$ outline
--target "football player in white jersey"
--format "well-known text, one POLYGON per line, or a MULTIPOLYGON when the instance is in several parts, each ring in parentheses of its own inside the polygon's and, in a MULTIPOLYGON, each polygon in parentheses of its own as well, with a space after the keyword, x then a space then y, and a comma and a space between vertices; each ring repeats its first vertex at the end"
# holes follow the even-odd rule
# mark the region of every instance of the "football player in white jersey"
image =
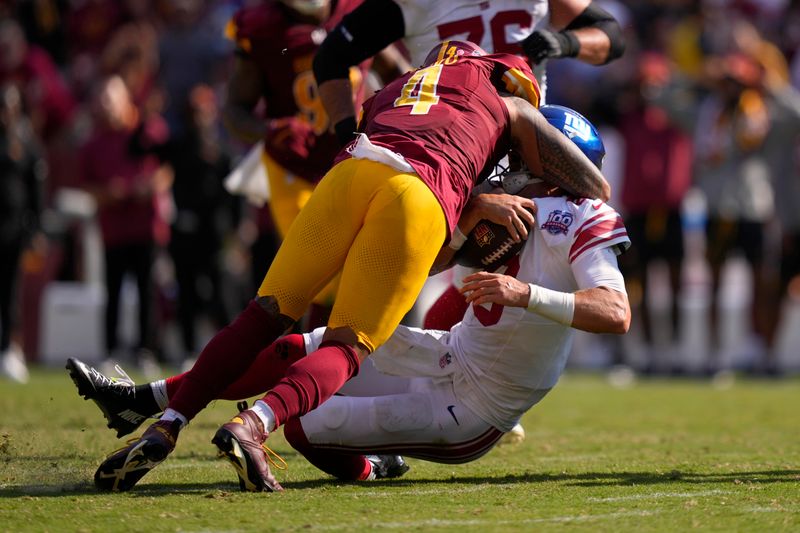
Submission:
POLYGON ((604 64, 620 56, 625 48, 619 25, 610 14, 589 0, 366 0, 349 15, 328 35, 315 56, 313 67, 321 98, 341 143, 345 144, 353 138, 356 127, 351 85, 348 77, 349 67, 374 55, 395 41, 402 40, 410 55, 412 66, 421 65, 426 54, 437 42, 454 39, 474 42, 489 53, 514 53, 527 56, 534 68, 543 90, 543 61, 549 58, 574 57, 591 64, 604 64))
MULTIPOLYGON (((364 397, 336 396, 301 418, 289 421, 284 428, 286 439, 316 467, 339 478, 355 480, 398 476, 408 470, 400 455, 447 463, 465 463, 486 454, 526 411, 542 399, 555 385, 566 363, 575 329, 599 333, 625 333, 630 325, 630 307, 615 256, 630 245, 621 217, 603 201, 562 197, 550 186, 536 178, 520 184, 516 174, 516 187, 508 179, 503 188, 535 199, 537 221, 519 255, 494 272, 478 272, 466 277, 462 290, 471 304, 463 320, 448 332, 400 326, 389 341, 372 354, 375 366, 384 373, 400 376, 395 393, 364 397)), ((145 417, 155 415, 166 406, 168 385, 164 381, 138 387, 111 380, 73 359, 68 367, 82 395, 96 401, 120 435, 133 431, 145 417)), ((541 114, 570 137, 599 167, 605 150, 591 123, 575 112, 558 106, 544 106, 541 114)), ((243 378, 251 383, 265 380, 265 367, 314 351, 321 341, 323 328, 309 334, 285 336, 280 349, 264 351, 243 378)), ((459 229, 466 235, 495 200, 494 195, 477 195, 459 221, 459 229)), ((243 384, 233 384, 229 397, 245 397, 255 394, 243 384)), ((450 242, 438 259, 447 264, 458 247, 450 242)))

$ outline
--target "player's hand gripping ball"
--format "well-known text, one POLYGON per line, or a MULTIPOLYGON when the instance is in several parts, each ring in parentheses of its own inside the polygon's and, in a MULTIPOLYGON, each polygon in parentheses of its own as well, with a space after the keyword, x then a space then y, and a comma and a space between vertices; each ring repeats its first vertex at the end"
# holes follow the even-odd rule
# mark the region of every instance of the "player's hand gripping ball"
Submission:
MULTIPOLYGON (((467 236, 467 240, 454 256, 454 262, 463 266, 491 271, 501 266, 520 252, 526 241, 522 240, 516 243, 505 226, 486 220, 481 220, 467 236)), ((531 227, 522 219, 530 237, 531 227)))

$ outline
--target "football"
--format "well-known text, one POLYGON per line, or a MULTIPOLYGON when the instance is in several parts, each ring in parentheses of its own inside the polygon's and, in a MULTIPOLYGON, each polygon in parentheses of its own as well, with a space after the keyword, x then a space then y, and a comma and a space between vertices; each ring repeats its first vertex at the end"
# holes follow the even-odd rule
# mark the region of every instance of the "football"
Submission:
MULTIPOLYGON (((509 259, 520 252, 526 241, 514 242, 505 226, 486 220, 481 220, 468 235, 463 245, 456 253, 454 257, 454 262, 463 266, 491 271, 506 263, 509 259)), ((525 223, 526 228, 530 233, 530 227, 525 223)))

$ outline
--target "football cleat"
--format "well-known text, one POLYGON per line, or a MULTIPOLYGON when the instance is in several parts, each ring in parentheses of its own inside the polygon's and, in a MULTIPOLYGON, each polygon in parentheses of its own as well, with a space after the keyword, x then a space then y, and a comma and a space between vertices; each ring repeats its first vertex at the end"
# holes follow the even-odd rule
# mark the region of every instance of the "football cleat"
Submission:
POLYGON ((519 422, 508 432, 504 433, 498 442, 499 445, 518 444, 524 441, 526 436, 525 431, 523 427, 519 422))
POLYGON ((100 490, 117 492, 130 490, 142 477, 159 464, 164 461, 174 448, 181 425, 180 420, 160 421, 154 423, 137 439, 131 439, 126 446, 110 454, 99 466, 94 477, 95 486, 100 490))
POLYGON ((238 476, 241 491, 259 492, 264 491, 271 492, 284 490, 271 473, 270 464, 278 466, 270 456, 270 452, 283 462, 283 460, 263 444, 268 436, 259 417, 253 412, 249 410, 243 410, 230 421, 219 428, 212 439, 212 443, 218 448, 218 457, 225 459, 233 466, 238 476))
POLYGON ((366 455, 366 459, 371 463, 373 476, 372 479, 387 479, 400 477, 410 470, 410 466, 405 462, 401 455, 366 455))
POLYGON ((88 365, 75 358, 69 358, 65 366, 77 388, 80 396, 87 400, 93 400, 101 410, 108 423, 107 427, 116 430, 118 438, 131 433, 137 429, 151 414, 142 413, 133 408, 135 397, 135 384, 120 366, 116 364, 115 369, 121 377, 110 378, 88 365))

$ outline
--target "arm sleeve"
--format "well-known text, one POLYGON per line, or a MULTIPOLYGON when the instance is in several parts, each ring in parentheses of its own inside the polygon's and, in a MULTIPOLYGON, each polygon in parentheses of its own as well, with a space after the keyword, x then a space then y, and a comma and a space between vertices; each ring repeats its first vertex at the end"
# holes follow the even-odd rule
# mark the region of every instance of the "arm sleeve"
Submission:
POLYGON ((313 70, 318 85, 328 80, 349 78, 349 68, 373 56, 386 47, 404 36, 405 30, 403 15, 399 5, 391 0, 366 0, 363 4, 347 15, 343 19, 327 36, 314 57, 313 70))
POLYGON ((613 290, 626 294, 624 279, 618 267, 616 254, 612 248, 606 247, 591 250, 583 254, 571 264, 573 274, 580 289, 587 289, 599 287, 607 287, 613 290))
POLYGON ((625 48, 625 44, 621 29, 619 24, 613 16, 599 6, 596 2, 593 2, 565 28, 564 32, 584 28, 596 28, 600 30, 608 36, 610 44, 609 52, 605 64, 621 56, 624 52, 625 48))

